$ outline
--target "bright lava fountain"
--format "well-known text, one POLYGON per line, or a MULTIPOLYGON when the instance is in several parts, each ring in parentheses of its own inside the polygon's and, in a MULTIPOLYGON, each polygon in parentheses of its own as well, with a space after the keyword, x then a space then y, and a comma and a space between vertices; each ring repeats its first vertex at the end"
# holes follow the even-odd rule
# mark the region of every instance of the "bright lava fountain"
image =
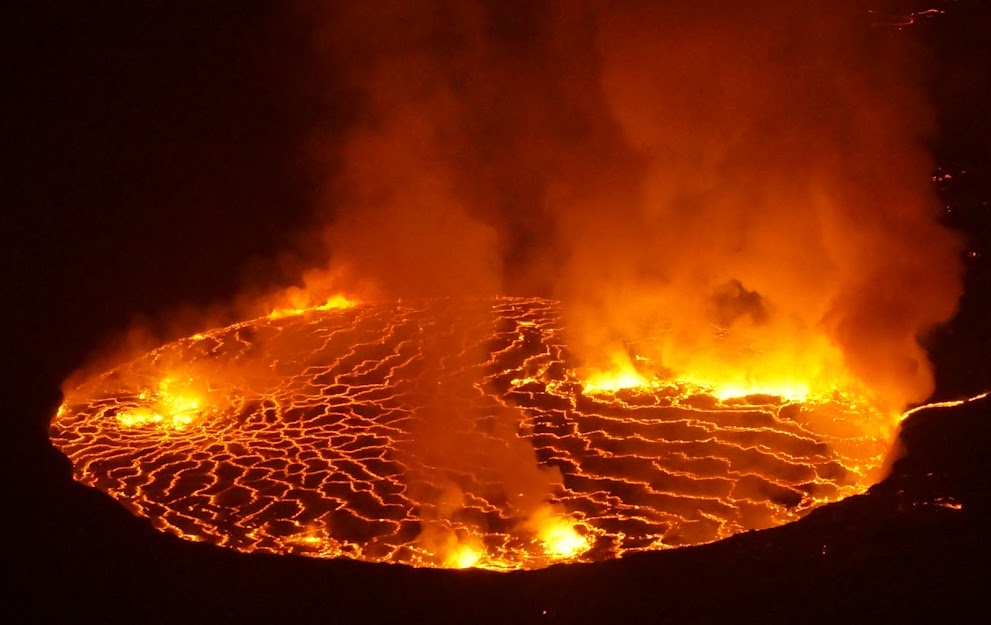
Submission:
POLYGON ((480 302, 442 299, 373 303, 265 317, 206 332, 162 346, 71 391, 51 425, 51 440, 72 461, 76 480, 107 493, 163 531, 239 550, 453 568, 532 569, 560 562, 597 561, 639 551, 698 544, 795 520, 814 508, 863 491, 879 479, 896 422, 848 393, 800 400, 760 394, 728 399, 706 386, 673 380, 630 389, 598 390, 584 384, 566 345, 560 306, 554 301, 532 298, 499 298, 480 302), (556 478, 540 509, 521 510, 495 461, 511 444, 532 446, 531 461, 556 478), (417 442, 423 431, 441 427, 463 459, 449 464, 417 442), (497 425, 509 422, 509 441, 497 425), (459 418, 437 423, 447 413, 459 418))

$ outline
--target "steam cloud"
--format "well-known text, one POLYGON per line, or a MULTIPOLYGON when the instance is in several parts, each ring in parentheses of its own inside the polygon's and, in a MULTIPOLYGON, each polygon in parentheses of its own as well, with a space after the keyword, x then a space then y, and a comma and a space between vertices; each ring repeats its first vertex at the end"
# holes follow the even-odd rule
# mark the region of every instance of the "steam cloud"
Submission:
MULTIPOLYGON (((476 2, 303 4, 313 17, 330 93, 350 93, 359 115, 344 143, 316 144, 320 162, 341 164, 327 182, 321 209, 326 218, 323 265, 340 277, 342 267, 391 296, 494 294, 548 295, 564 301, 570 343, 591 369, 645 356, 663 372, 685 375, 716 372, 734 382, 800 378, 828 390, 839 383, 859 385, 894 411, 932 392, 931 368, 918 338, 953 314, 961 288, 957 238, 936 221, 935 197, 927 182, 932 163, 922 144, 931 123, 911 48, 899 33, 873 27, 865 11, 854 2, 514 2, 476 2)), ((427 446, 453 457, 456 444, 432 420, 452 419, 443 401, 422 415, 427 446)), ((543 474, 533 487, 545 493, 555 480, 543 474)), ((435 507, 443 513, 451 491, 435 507)))
POLYGON ((893 407, 924 399, 932 389, 931 370, 918 336, 952 315, 961 288, 957 238, 935 222, 935 199, 926 182, 932 164, 921 143, 931 126, 912 52, 899 34, 874 27, 858 3, 700 2, 501 2, 353 3, 335 7, 310 5, 330 85, 351 92, 361 112, 345 143, 318 146, 323 161, 345 163, 325 193, 327 267, 346 267, 392 296, 504 293, 552 295, 565 301, 574 346, 593 365, 635 350, 672 372, 720 369, 745 380, 757 368, 832 382, 847 375, 893 407), (746 349, 727 346, 725 330, 740 337, 746 349))
POLYGON ((420 503, 421 532, 418 539, 429 552, 449 557, 465 547, 482 550, 481 544, 472 544, 473 537, 456 532, 459 526, 485 531, 522 529, 540 531, 538 524, 549 520, 546 516, 564 514, 563 506, 549 504, 548 499, 564 482, 559 468, 540 466, 533 446, 516 434, 523 415, 520 409, 489 400, 474 386, 485 374, 484 369, 490 355, 483 337, 488 337, 491 323, 490 299, 460 303, 456 308, 454 335, 460 337, 460 344, 454 346, 434 337, 443 335, 449 342, 452 333, 424 327, 421 368, 415 388, 423 403, 415 409, 410 439, 399 450, 407 466, 415 468, 406 473, 410 496, 420 503), (499 502, 509 518, 509 527, 488 527, 485 518, 468 516, 463 505, 466 493, 481 478, 482 492, 470 491, 472 495, 499 502))

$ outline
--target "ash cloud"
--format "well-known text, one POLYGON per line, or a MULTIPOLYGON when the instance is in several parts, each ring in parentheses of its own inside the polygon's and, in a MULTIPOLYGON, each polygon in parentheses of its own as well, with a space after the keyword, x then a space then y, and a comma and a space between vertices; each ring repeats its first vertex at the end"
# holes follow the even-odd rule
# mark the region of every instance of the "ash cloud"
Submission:
POLYGON ((346 266, 390 296, 449 295, 502 293, 552 295, 565 301, 571 344, 591 365, 614 357, 617 349, 636 351, 667 371, 723 370, 744 381, 761 372, 794 372, 827 385, 843 378, 862 385, 894 409, 925 398, 932 389, 932 371, 918 337, 953 314, 961 286, 957 238, 937 223, 935 199, 927 181, 932 161, 923 146, 932 124, 916 62, 920 56, 903 33, 875 28, 859 2, 479 2, 302 4, 313 20, 330 93, 350 93, 357 117, 344 143, 314 141, 314 153, 329 172, 320 209, 328 225, 320 234, 328 268, 346 266), (730 346, 725 336, 737 336, 747 350, 730 346))

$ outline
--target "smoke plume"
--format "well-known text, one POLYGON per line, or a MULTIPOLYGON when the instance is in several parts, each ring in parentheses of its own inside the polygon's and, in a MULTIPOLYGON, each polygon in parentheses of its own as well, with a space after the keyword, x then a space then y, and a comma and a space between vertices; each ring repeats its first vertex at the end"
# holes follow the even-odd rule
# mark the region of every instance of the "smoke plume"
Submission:
POLYGON ((923 145, 931 124, 911 47, 902 33, 876 28, 858 2, 480 2, 350 3, 342 6, 306 5, 313 18, 330 92, 350 94, 357 117, 345 143, 316 144, 320 163, 343 163, 327 180, 323 198, 325 267, 346 266, 391 296, 503 293, 553 295, 565 302, 571 344, 592 370, 620 361, 650 361, 655 371, 758 389, 802 380, 813 388, 857 384, 894 409, 925 398, 933 387, 930 366, 918 338, 953 313, 960 289, 957 239, 936 222, 934 196, 927 184, 931 163, 923 145))

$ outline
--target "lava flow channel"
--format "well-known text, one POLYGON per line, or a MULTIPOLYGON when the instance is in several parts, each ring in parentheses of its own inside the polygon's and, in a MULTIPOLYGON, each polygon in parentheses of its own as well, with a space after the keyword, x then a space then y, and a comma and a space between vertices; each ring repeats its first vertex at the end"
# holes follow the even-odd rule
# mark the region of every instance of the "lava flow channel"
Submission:
POLYGON ((477 567, 503 570, 540 568, 557 562, 597 561, 635 552, 712 542, 742 531, 771 527, 795 520, 816 507, 865 490, 879 479, 897 420, 841 393, 799 401, 770 396, 719 399, 711 389, 677 380, 627 390, 595 391, 583 385, 564 342, 560 305, 540 298, 500 298, 471 304, 445 299, 308 310, 299 314, 276 314, 199 334, 163 346, 69 391, 51 426, 51 440, 73 463, 75 480, 104 491, 163 531, 245 552, 285 553, 437 567, 477 567), (532 446, 531 461, 557 479, 539 510, 521 510, 516 504, 494 459, 512 443, 532 446), (464 455, 477 453, 477 464, 450 463, 416 442, 431 427, 442 429, 464 455), (492 424, 511 418, 510 442, 492 424))

